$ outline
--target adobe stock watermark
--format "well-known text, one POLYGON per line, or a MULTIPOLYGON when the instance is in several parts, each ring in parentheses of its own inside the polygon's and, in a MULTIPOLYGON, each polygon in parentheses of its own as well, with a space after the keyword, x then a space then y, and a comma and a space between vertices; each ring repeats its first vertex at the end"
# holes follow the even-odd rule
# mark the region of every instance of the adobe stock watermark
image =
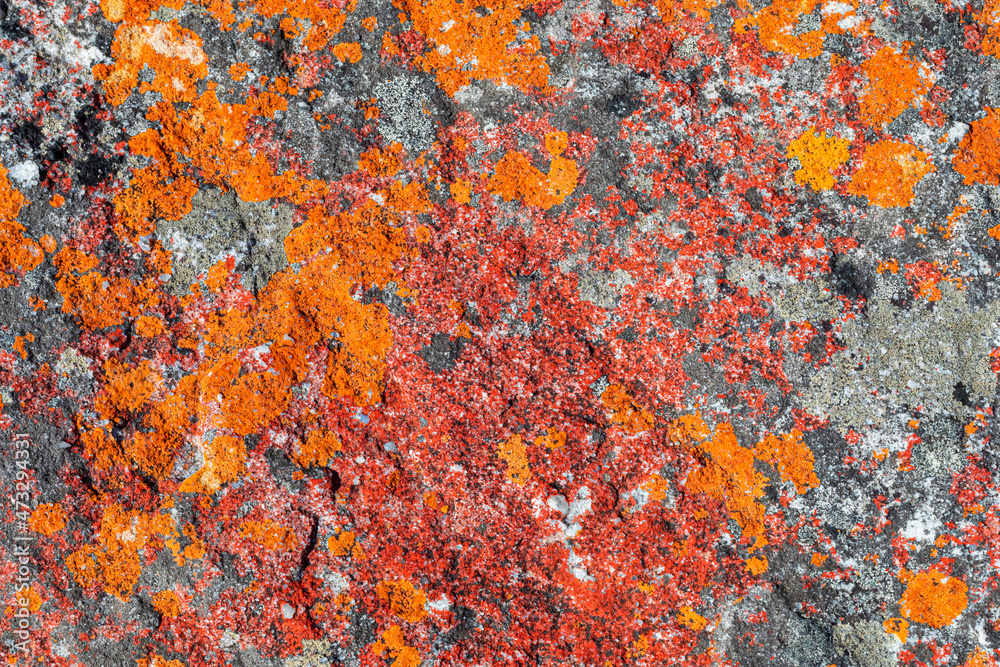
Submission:
POLYGON ((14 442, 15 484, 13 493, 9 496, 15 520, 13 536, 14 544, 11 553, 16 565, 15 603, 12 624, 13 632, 16 638, 7 641, 10 654, 20 653, 29 654, 31 619, 30 599, 27 594, 35 574, 30 549, 32 537, 29 524, 34 483, 31 465, 31 443, 29 434, 16 433, 14 442))

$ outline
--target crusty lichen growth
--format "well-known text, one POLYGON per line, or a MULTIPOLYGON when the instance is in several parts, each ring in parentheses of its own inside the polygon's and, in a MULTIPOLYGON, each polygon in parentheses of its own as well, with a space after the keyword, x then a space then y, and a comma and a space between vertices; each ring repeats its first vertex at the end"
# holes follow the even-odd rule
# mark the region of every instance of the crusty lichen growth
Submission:
POLYGON ((1000 109, 986 107, 986 117, 972 123, 968 131, 960 142, 952 164, 955 170, 963 176, 965 184, 979 183, 996 186, 1000 183, 1000 109))
POLYGON ((915 574, 904 569, 900 574, 900 578, 906 583, 907 587, 900 601, 900 606, 904 615, 913 621, 929 625, 935 628, 941 628, 951 623, 964 611, 968 604, 968 586, 960 578, 932 570, 915 574))
POLYGON ((866 197, 870 204, 883 207, 899 207, 908 206, 914 198, 914 186, 926 175, 934 171, 934 167, 928 162, 929 154, 909 144, 893 140, 884 140, 870 145, 865 148, 860 169, 854 174, 848 188, 849 194, 866 197))
POLYGON ((826 132, 817 133, 816 128, 810 128, 788 146, 787 157, 798 159, 801 166, 793 175, 799 184, 808 184, 816 191, 828 190, 834 187, 836 180, 832 173, 849 159, 849 141, 832 136, 827 136, 826 132))
POLYGON ((945 413, 963 414, 967 408, 953 398, 955 385, 961 381, 973 401, 986 400, 993 392, 995 377, 989 366, 993 322, 1000 316, 1000 305, 974 311, 968 307, 965 296, 949 281, 938 283, 941 295, 930 310, 897 308, 886 298, 875 298, 869 304, 867 315, 846 322, 840 332, 845 349, 834 354, 829 365, 823 366, 812 378, 810 388, 803 392, 804 403, 811 412, 828 417, 843 431, 868 425, 880 426, 888 415, 919 406, 929 415, 945 413))

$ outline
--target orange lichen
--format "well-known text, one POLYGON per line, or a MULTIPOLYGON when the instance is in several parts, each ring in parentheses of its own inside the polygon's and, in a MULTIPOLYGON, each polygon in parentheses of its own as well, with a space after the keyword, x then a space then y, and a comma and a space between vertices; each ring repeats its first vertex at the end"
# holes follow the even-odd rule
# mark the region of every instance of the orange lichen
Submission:
POLYGON ((696 631, 701 631, 707 626, 707 620, 695 611, 692 607, 686 605, 679 608, 677 619, 680 626, 696 631))
POLYGON ((280 525, 269 519, 260 522, 249 520, 242 523, 240 527, 240 533, 242 537, 273 551, 286 550, 295 550, 297 546, 297 540, 294 532, 288 527, 280 525))
POLYGON ((30 529, 43 535, 49 536, 65 528, 67 515, 63 509, 59 504, 42 504, 37 507, 30 516, 28 525, 30 529))
POLYGON ((767 571, 768 565, 768 559, 763 556, 756 556, 747 559, 745 567, 746 571, 755 576, 758 576, 767 571))
POLYGON ((214 437, 210 442, 201 444, 206 463, 180 485, 179 491, 189 492, 214 493, 224 484, 236 481, 246 470, 247 453, 244 441, 240 438, 222 434, 214 437))
POLYGON ((343 42, 334 46, 332 50, 333 54, 342 62, 358 63, 362 57, 362 51, 360 45, 356 42, 343 42))
POLYGON ((102 583, 105 591, 124 601, 128 600, 140 574, 140 552, 152 538, 172 533, 173 520, 168 513, 145 513, 134 510, 126 511, 117 503, 105 508, 101 519, 97 545, 85 545, 67 558, 67 566, 80 586, 88 587, 96 582, 102 583))
POLYGON ((131 413, 137 412, 146 402, 161 383, 162 379, 152 368, 149 361, 145 360, 134 366, 121 364, 115 360, 109 358, 104 367, 106 378, 104 393, 96 400, 96 408, 103 417, 110 420, 131 413))
POLYGON ((819 480, 813 471, 814 461, 813 453, 803 441, 801 432, 793 429, 790 433, 779 436, 769 435, 755 446, 755 455, 757 459, 768 462, 778 470, 783 481, 790 481, 794 483, 797 493, 804 494, 808 489, 819 486, 819 480))
POLYGON ((649 501, 654 502, 660 502, 667 499, 670 493, 670 481, 658 475, 653 475, 650 480, 645 483, 640 487, 648 494, 649 501))
POLYGON ((104 15, 108 21, 117 22, 125 20, 129 22, 138 22, 145 21, 155 11, 164 6, 178 11, 184 6, 184 0, 101 0, 100 5, 104 15))
POLYGON ((574 191, 579 176, 576 162, 559 157, 553 157, 548 174, 545 174, 531 164, 527 157, 520 152, 512 151, 505 154, 496 166, 494 174, 489 180, 488 187, 490 192, 502 196, 504 200, 521 199, 526 204, 547 209, 560 204, 574 191))
POLYGON ((848 149, 851 143, 847 140, 829 136, 824 132, 818 134, 814 126, 790 143, 787 152, 787 157, 799 159, 801 168, 795 171, 794 176, 798 183, 811 185, 814 190, 819 191, 832 189, 837 182, 831 172, 839 167, 849 159, 848 149))
POLYGON ((273 117, 274 111, 287 109, 287 99, 271 92, 260 92, 244 104, 224 105, 219 102, 214 90, 207 90, 192 102, 191 107, 179 112, 167 102, 159 102, 146 114, 149 120, 160 125, 159 131, 152 129, 134 136, 129 144, 133 153, 153 158, 154 165, 134 170, 129 187, 115 197, 115 207, 126 228, 138 236, 154 232, 156 218, 177 220, 191 211, 191 199, 198 187, 195 181, 185 174, 193 167, 205 183, 225 190, 232 188, 243 201, 258 202, 284 196, 297 203, 326 192, 324 181, 301 178, 291 171, 275 174, 263 153, 252 153, 246 143, 248 126, 254 116, 273 117))
POLYGON ((116 106, 123 104, 136 89, 140 94, 151 91, 158 92, 166 102, 192 102, 196 95, 195 82, 208 76, 208 60, 202 48, 202 41, 196 33, 181 27, 177 22, 146 21, 140 24, 124 24, 117 29, 112 46, 113 65, 99 64, 94 66, 93 73, 96 80, 103 82, 104 91, 110 103, 116 106), (139 83, 139 72, 148 66, 154 71, 153 81, 139 83))
POLYGON ((532 4, 530 0, 515 0, 500 4, 478 0, 465 4, 452 0, 396 0, 394 4, 408 13, 415 29, 428 41, 428 50, 419 60, 426 72, 434 72, 439 86, 451 96, 475 80, 489 79, 498 84, 508 84, 526 92, 548 86, 549 69, 540 51, 540 38, 529 34, 530 27, 521 18, 521 12, 532 4))
POLYGON ((967 595, 968 587, 961 579, 932 570, 915 574, 904 570, 899 574, 907 587, 900 601, 901 610, 904 616, 916 622, 926 624, 936 628, 941 628, 949 624, 963 612, 968 603, 967 595))
POLYGON ((520 486, 524 485, 531 476, 531 472, 528 465, 526 448, 520 435, 514 434, 498 446, 498 456, 507 463, 507 475, 509 479, 520 486))
POLYGON ((98 470, 106 471, 113 467, 127 464, 126 459, 119 444, 102 428, 95 428, 81 433, 81 441, 84 446, 84 451, 86 456, 98 470))
POLYGON ((239 63, 235 63, 229 66, 228 71, 230 78, 234 81, 240 81, 246 77, 252 70, 250 66, 246 63, 240 62, 239 63))
POLYGON ((341 449, 341 442, 334 431, 316 430, 309 433, 305 441, 299 444, 298 451, 293 455, 293 460, 303 467, 326 466, 333 458, 335 453, 341 449))
POLYGON ((175 660, 169 660, 155 655, 149 658, 141 658, 137 660, 137 667, 186 667, 182 661, 174 659, 175 660))
POLYGON ((60 194, 56 193, 50 198, 49 203, 53 208, 58 208, 62 206, 65 202, 65 198, 60 194))
POLYGON ((968 131, 960 142, 953 161, 953 168, 963 176, 965 184, 979 183, 990 185, 1000 185, 1000 109, 986 107, 986 117, 972 123, 968 131))
POLYGON ((997 659, 997 652, 994 650, 990 651, 977 648, 977 650, 969 655, 962 667, 996 667, 1000 663, 997 659))
POLYGON ((173 618, 178 617, 181 613, 180 601, 175 593, 168 590, 160 592, 153 596, 152 603, 155 610, 163 617, 173 618))
POLYGON ((125 278, 106 276, 95 270, 99 263, 97 259, 72 248, 65 247, 52 259, 58 270, 56 287, 63 297, 62 312, 74 314, 85 328, 95 330, 119 324, 126 318, 137 316, 145 308, 157 302, 155 283, 150 278, 138 285, 125 278))
POLYGON ((930 90, 934 82, 929 68, 924 64, 913 61, 904 54, 913 45, 905 41, 899 50, 893 45, 886 46, 861 64, 861 70, 867 77, 869 82, 859 100, 861 120, 872 127, 878 128, 892 121, 901 113, 912 105, 920 103, 920 98, 930 90))
POLYGON ((460 204, 468 204, 471 200, 471 194, 472 190, 470 182, 464 179, 458 179, 450 185, 450 194, 455 201, 460 204))
POLYGON ((16 221, 24 202, 24 196, 13 187, 8 178, 6 169, 0 165, 0 288, 15 285, 18 277, 38 266, 44 258, 42 250, 35 241, 24 236, 25 227, 16 221))
POLYGON ((798 58, 811 58, 819 55, 822 51, 823 40, 825 33, 821 30, 815 30, 796 35, 794 28, 800 17, 813 12, 819 0, 775 0, 769 7, 752 16, 736 21, 735 29, 739 33, 745 33, 751 26, 757 25, 760 42, 766 49, 794 55, 798 58))
POLYGON ((621 385, 613 384, 606 388, 601 396, 601 402, 610 413, 610 419, 611 423, 622 428, 631 435, 635 435, 653 428, 654 422, 654 416, 638 405, 621 385))
POLYGON ((907 639, 909 623, 904 619, 896 617, 888 619, 883 622, 883 627, 886 633, 896 636, 900 641, 900 642, 905 644, 907 639))
POLYGON ((135 330, 138 335, 145 338, 152 338, 165 332, 166 330, 164 322, 161 318, 154 316, 141 316, 135 322, 135 330))
POLYGON ((914 197, 913 187, 927 174, 935 170, 932 164, 927 163, 928 154, 912 145, 892 140, 885 140, 869 145, 864 151, 861 168, 855 173, 847 189, 849 194, 867 197, 870 204, 885 207, 895 207, 908 206, 914 197))
POLYGON ((985 0, 982 9, 975 18, 978 23, 987 27, 986 31, 981 43, 981 49, 984 54, 992 56, 996 58, 1000 58, 1000 0, 985 0))
POLYGON ((697 444, 696 450, 704 465, 688 475, 685 485, 688 490, 697 493, 705 493, 711 497, 725 502, 728 512, 739 525, 745 538, 753 541, 751 551, 767 545, 764 523, 765 508, 758 500, 763 496, 767 478, 754 470, 754 455, 753 451, 740 446, 731 425, 723 422, 717 426, 712 437, 697 444))
POLYGON ((29 333, 24 336, 16 336, 12 347, 19 353, 22 359, 26 359, 28 353, 25 349, 25 343, 32 342, 36 339, 33 334, 29 333))
POLYGON ((332 555, 340 557, 348 557, 352 555, 357 547, 355 533, 351 531, 343 531, 329 538, 327 543, 328 549, 332 555))
POLYGON ((566 443, 566 439, 567 435, 565 431, 562 431, 555 427, 550 427, 545 434, 540 436, 535 439, 534 444, 540 447, 544 446, 549 449, 561 449, 566 443))
POLYGON ((376 587, 376 592, 381 599, 389 604, 391 611, 403 620, 412 623, 419 623, 426 617, 428 612, 425 608, 427 598, 424 592, 414 587, 412 583, 404 578, 393 581, 380 581, 376 587))
POLYGON ((395 624, 383 632, 380 639, 372 645, 372 649, 376 654, 383 655, 392 660, 391 667, 419 667, 421 663, 419 651, 415 648, 406 645, 404 634, 400 626, 395 624))

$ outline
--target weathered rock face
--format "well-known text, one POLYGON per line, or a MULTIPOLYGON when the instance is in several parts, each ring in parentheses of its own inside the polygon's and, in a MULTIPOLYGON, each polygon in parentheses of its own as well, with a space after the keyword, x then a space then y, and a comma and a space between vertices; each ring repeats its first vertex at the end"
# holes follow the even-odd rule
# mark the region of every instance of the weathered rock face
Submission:
POLYGON ((5 652, 13 665, 182 667, 291 665, 656 665, 997 667, 1000 660, 1000 521, 996 403, 1000 344, 1000 5, 994 0, 966 3, 743 0, 482 1, 110 0, 48 4, 0 1, 0 387, 5 519, 0 530, 5 652))

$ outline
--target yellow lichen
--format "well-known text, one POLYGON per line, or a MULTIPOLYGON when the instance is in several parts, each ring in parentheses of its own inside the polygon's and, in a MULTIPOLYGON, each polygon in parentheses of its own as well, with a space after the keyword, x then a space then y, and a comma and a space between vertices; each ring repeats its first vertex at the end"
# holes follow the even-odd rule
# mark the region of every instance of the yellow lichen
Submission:
POLYGON ((908 206, 914 197, 913 187, 927 174, 935 170, 927 161, 929 154, 909 144, 891 140, 885 140, 869 145, 864 151, 861 168, 855 173, 848 187, 848 194, 867 197, 870 204, 885 207, 895 207, 908 206))
POLYGON ((961 579, 932 570, 914 574, 903 569, 900 575, 907 587, 900 601, 900 607, 904 616, 916 622, 926 624, 936 628, 941 628, 949 624, 963 612, 968 603, 967 595, 968 587, 961 579))
POLYGON ((790 144, 787 151, 788 158, 797 158, 802 166, 793 174, 799 184, 810 184, 815 191, 830 190, 837 182, 831 172, 839 167, 849 159, 850 141, 829 136, 824 132, 818 134, 813 126, 790 144))

